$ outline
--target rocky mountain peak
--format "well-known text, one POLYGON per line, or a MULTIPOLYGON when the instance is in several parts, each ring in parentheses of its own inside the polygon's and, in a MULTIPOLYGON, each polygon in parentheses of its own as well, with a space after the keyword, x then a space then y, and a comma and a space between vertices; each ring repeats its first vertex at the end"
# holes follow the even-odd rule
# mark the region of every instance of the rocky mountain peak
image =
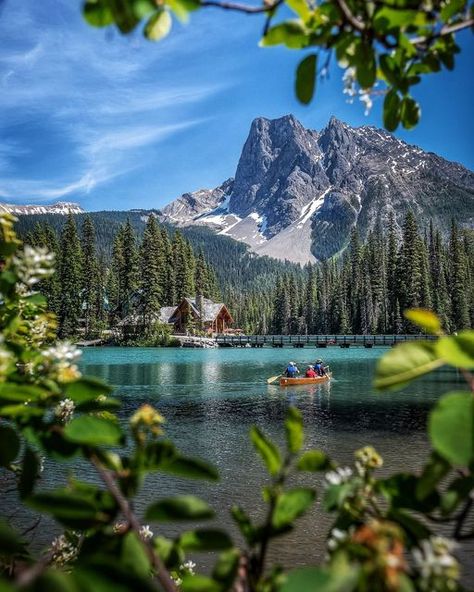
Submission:
POLYGON ((347 246, 351 229, 356 226, 363 237, 378 224, 384 225, 393 211, 400 226, 407 210, 412 209, 420 220, 432 218, 437 226, 448 231, 449 221, 453 215, 472 226, 474 221, 474 173, 456 163, 452 163, 400 140, 385 131, 370 126, 352 127, 333 117, 320 132, 305 128, 292 114, 275 119, 256 118, 252 123, 238 163, 235 179, 213 190, 203 190, 183 196, 165 208, 169 220, 179 224, 207 224, 219 232, 245 242, 257 253, 302 263, 324 259, 341 252, 347 246))

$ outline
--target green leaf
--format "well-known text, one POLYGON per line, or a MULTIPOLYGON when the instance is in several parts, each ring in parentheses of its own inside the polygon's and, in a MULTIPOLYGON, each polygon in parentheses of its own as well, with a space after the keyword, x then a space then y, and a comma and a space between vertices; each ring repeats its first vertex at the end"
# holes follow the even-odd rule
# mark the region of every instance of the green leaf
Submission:
POLYGON ((171 498, 163 499, 149 506, 146 512, 146 519, 164 522, 170 521, 191 520, 200 520, 212 518, 214 515, 212 508, 205 502, 199 498, 191 495, 182 495, 171 498))
POLYGON ((279 450, 275 444, 263 434, 259 428, 254 425, 250 430, 250 438, 255 448, 262 458, 266 466, 268 471, 271 475, 275 475, 280 471, 282 464, 281 456, 279 450))
POLYGON ((200 4, 199 0, 167 0, 167 4, 178 19, 183 23, 187 23, 189 19, 189 13, 199 8, 200 4))
POLYGON ((83 9, 83 16, 89 25, 97 27, 104 27, 114 23, 114 19, 113 14, 107 2, 100 0, 87 0, 83 9))
POLYGON ((474 489, 474 476, 468 476, 464 477, 459 477, 453 480, 449 485, 446 491, 441 496, 441 509, 443 514, 445 515, 449 514, 455 510, 463 500, 467 499, 467 498, 474 489))
POLYGON ((102 381, 93 377, 81 377, 80 379, 68 384, 65 390, 65 397, 72 400, 77 404, 95 400, 102 395, 109 396, 113 389, 108 385, 102 381))
POLYGON ((189 531, 182 534, 179 539, 180 546, 186 551, 211 551, 228 549, 233 547, 231 539, 224 531, 212 529, 201 529, 199 530, 189 531))
POLYGON ((123 435, 119 426, 114 421, 87 415, 85 415, 74 419, 65 426, 64 430, 64 434, 67 439, 73 442, 85 445, 93 446, 108 445, 116 445, 123 442, 123 435))
MULTIPOLYGON (((45 512, 50 514, 56 519, 67 527, 84 529, 96 524, 98 517, 98 513, 93 502, 84 498, 83 496, 62 490, 58 490, 49 492, 40 493, 28 498, 27 503, 32 508, 41 512, 45 512)), ((105 521, 103 517, 102 522, 105 521)))
POLYGON ((297 464, 297 469, 301 471, 312 471, 310 472, 324 471, 330 468, 332 463, 327 455, 323 452, 319 450, 310 450, 303 453, 300 458, 297 464))
POLYGON ((185 592, 223 592, 223 589, 221 585, 210 578, 203 575, 198 574, 194 575, 186 575, 182 578, 182 582, 179 587, 180 591, 185 592))
POLYGON ((351 483, 343 483, 339 485, 332 485, 328 486, 324 494, 324 507, 326 511, 330 512, 341 508, 346 498, 353 488, 351 483))
POLYGON ((474 369, 474 331, 470 330, 465 330, 456 335, 441 338, 437 344, 437 354, 441 357, 449 364, 458 368, 474 369))
POLYGON ((302 446, 304 438, 303 425, 303 421, 301 413, 296 407, 288 407, 285 423, 285 427, 288 450, 292 453, 298 453, 302 446))
POLYGON ((286 0, 286 4, 304 21, 307 21, 311 15, 311 11, 308 4, 305 0, 286 0))
POLYGON ((428 333, 435 335, 439 335, 442 329, 439 317, 431 311, 426 309, 416 308, 418 309, 409 309, 404 312, 404 317, 408 320, 428 333))
POLYGON ((25 542, 7 523, 0 519, 0 556, 9 556, 21 554, 25 552, 26 545, 25 542))
POLYGON ((286 45, 289 48, 300 49, 306 46, 308 41, 307 31, 302 21, 296 19, 294 20, 289 20, 269 28, 269 29, 259 44, 264 47, 282 44, 286 45))
POLYGON ((462 12, 466 3, 466 0, 447 0, 444 4, 440 12, 440 16, 442 21, 446 23, 453 17, 458 15, 461 11, 462 12))
POLYGON ((416 486, 416 495, 418 499, 423 500, 430 494, 431 494, 441 480, 447 475, 451 468, 449 463, 437 453, 433 452, 430 457, 430 459, 426 466, 425 466, 416 486))
POLYGON ((402 527, 407 536, 410 545, 414 546, 421 540, 429 538, 431 534, 430 530, 420 521, 413 516, 410 512, 402 509, 391 509, 388 514, 388 518, 392 520, 402 527))
POLYGON ((420 108, 417 102, 413 98, 409 96, 405 96, 401 101, 400 110, 400 116, 404 129, 411 129, 417 125, 419 121, 420 115, 420 108))
POLYGON ((18 454, 20 449, 20 441, 15 430, 11 426, 5 425, 0 425, 0 466, 7 467, 14 461, 18 454))
POLYGON ((135 532, 128 532, 123 538, 122 548, 120 560, 121 566, 139 576, 145 578, 149 576, 151 572, 151 563, 144 546, 143 542, 140 540, 135 532))
POLYGON ((295 88, 296 95, 299 101, 304 104, 310 103, 313 97, 316 85, 317 55, 315 54, 310 54, 303 59, 299 64, 296 71, 295 88))
POLYGON ((230 588, 235 579, 236 574, 239 566, 240 552, 238 549, 230 549, 220 554, 217 562, 213 570, 212 575, 213 579, 222 584, 226 589, 230 588))
POLYGON ((387 6, 384 6, 378 10, 373 20, 375 28, 380 32, 384 33, 409 26, 422 26, 426 21, 426 16, 421 12, 415 10, 395 8, 391 8, 387 6))
POLYGON ((362 89, 369 89, 374 85, 376 78, 376 68, 375 53, 373 47, 367 43, 360 43, 356 45, 354 60, 356 67, 356 79, 362 89))
POLYGON ((146 37, 150 40, 157 41, 167 36, 171 30, 172 24, 172 19, 169 12, 164 9, 160 9, 149 19, 144 32, 146 37))
POLYGON ((383 117, 384 127, 389 131, 395 131, 399 124, 400 120, 400 99, 396 90, 392 89, 387 93, 384 100, 383 111, 383 117))
POLYGON ((40 462, 37 454, 28 446, 26 446, 23 457, 20 477, 18 485, 19 494, 22 500, 31 494, 41 471, 40 462))
POLYGON ((72 575, 61 571, 57 569, 49 569, 40 574, 38 578, 36 579, 32 588, 36 592, 80 592, 72 575))
POLYGON ((294 520, 305 513, 313 503, 316 497, 315 491, 308 488, 296 488, 283 493, 278 496, 272 520, 272 525, 277 529, 291 525, 294 520))
POLYGON ((199 459, 176 456, 176 457, 162 462, 159 469, 167 473, 188 478, 215 481, 219 480, 219 475, 216 469, 208 463, 199 459))
POLYGON ((147 17, 156 10, 156 3, 152 0, 132 0, 132 7, 135 17, 140 20, 147 17))
POLYGON ((455 465, 468 466, 474 459, 474 398, 471 393, 455 392, 443 396, 438 402, 430 415, 429 422, 429 434, 433 448, 444 458, 455 465))
POLYGON ((428 341, 417 341, 415 342, 407 342, 397 345, 389 352, 382 357, 377 364, 374 384, 377 389, 397 388, 443 365, 443 361, 438 354, 436 350, 436 344, 428 341))
POLYGON ((257 532, 256 528, 252 524, 251 520, 244 510, 238 506, 233 506, 231 510, 231 514, 239 529, 248 544, 252 545, 255 540, 257 532))
POLYGON ((281 588, 280 592, 351 592, 354 588, 358 575, 358 570, 351 566, 346 566, 340 570, 338 565, 331 570, 329 568, 309 567, 300 568, 290 571, 287 575, 286 580, 281 588))
POLYGON ((438 506, 440 498, 437 492, 433 490, 422 499, 417 496, 417 490, 418 480, 415 475, 404 473, 399 473, 378 482, 378 489, 389 502, 392 509, 408 509, 420 512, 431 512, 438 506))

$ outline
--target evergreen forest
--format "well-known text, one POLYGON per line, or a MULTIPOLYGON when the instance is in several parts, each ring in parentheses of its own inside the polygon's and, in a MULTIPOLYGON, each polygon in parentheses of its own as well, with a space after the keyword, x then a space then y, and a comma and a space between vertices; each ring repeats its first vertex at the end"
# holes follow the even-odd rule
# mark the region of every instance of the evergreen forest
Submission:
POLYGON ((364 242, 354 228, 349 245, 339 257, 304 266, 256 256, 244 245, 226 237, 218 237, 206 229, 195 227, 179 230, 157 223, 156 216, 119 218, 107 225, 105 214, 57 216, 23 216, 17 226, 27 244, 47 247, 55 253, 57 273, 40 284, 41 291, 47 296, 51 310, 57 314, 60 337, 98 337, 107 329, 116 327, 129 315, 142 317, 145 334, 156 330, 156 318, 161 307, 176 305, 183 297, 201 294, 211 299, 225 302, 235 320, 234 326, 249 334, 397 334, 417 331, 402 315, 402 310, 421 307, 435 310, 447 331, 454 332, 474 325, 474 231, 460 228, 453 220, 449 237, 445 238, 431 223, 427 229, 420 229, 414 214, 408 211, 401 231, 391 217, 386 228, 379 228, 369 233, 364 242))

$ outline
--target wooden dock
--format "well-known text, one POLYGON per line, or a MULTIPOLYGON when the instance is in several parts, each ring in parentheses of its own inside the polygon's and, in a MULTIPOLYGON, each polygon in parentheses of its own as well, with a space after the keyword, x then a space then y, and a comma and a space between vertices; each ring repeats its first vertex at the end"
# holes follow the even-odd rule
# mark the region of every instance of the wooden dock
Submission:
POLYGON ((380 346, 391 347, 398 343, 423 339, 430 339, 433 337, 419 334, 405 334, 403 335, 216 335, 215 340, 220 347, 249 347, 256 348, 269 347, 280 348, 287 347, 302 348, 306 347, 319 348, 325 348, 335 346, 342 348, 349 348, 355 346, 369 348, 380 346))

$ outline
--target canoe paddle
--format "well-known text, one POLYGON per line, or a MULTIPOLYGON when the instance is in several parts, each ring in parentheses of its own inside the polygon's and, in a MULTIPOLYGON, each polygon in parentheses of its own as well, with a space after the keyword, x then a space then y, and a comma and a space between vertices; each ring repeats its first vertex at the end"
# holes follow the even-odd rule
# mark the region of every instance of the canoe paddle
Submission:
POLYGON ((274 376, 267 379, 267 384, 271 384, 275 382, 279 379, 281 375, 276 375, 278 376, 274 376))

